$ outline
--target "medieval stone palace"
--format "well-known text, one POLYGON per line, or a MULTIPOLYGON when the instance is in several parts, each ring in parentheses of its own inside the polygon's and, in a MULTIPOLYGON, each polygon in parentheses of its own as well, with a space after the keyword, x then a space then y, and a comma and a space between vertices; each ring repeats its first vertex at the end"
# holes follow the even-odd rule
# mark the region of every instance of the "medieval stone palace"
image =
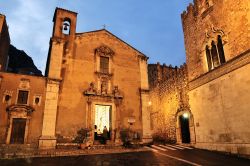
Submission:
POLYGON ((183 28, 186 53, 186 63, 179 67, 174 67, 163 64, 147 64, 148 57, 124 41, 105 29, 80 33, 76 32, 77 13, 66 9, 56 8, 53 19, 54 25, 48 55, 45 76, 43 76, 33 68, 25 66, 15 67, 11 60, 11 54, 15 52, 10 44, 10 39, 5 15, 0 15, 0 139, 0 146, 26 145, 33 148, 48 149, 55 148, 62 144, 73 143, 80 129, 87 129, 89 133, 89 140, 94 145, 97 141, 96 133, 102 133, 104 128, 107 128, 109 143, 117 144, 121 142, 120 130, 130 129, 141 143, 149 143, 153 141, 160 141, 191 145, 198 148, 221 151, 242 155, 250 155, 250 126, 249 122, 250 112, 250 36, 250 5, 248 0, 194 0, 181 15, 183 28))

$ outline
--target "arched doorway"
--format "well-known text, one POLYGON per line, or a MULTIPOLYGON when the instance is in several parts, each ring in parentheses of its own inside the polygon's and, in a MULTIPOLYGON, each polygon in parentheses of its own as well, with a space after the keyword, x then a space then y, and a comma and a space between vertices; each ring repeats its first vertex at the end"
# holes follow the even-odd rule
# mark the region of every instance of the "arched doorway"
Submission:
POLYGON ((183 143, 190 144, 194 144, 195 142, 195 134, 194 121, 193 116, 189 109, 184 109, 186 110, 180 109, 179 109, 176 114, 176 133, 177 143, 181 144, 183 143))
POLYGON ((180 114, 179 118, 181 133, 181 139, 182 143, 190 143, 191 140, 190 135, 189 120, 189 118, 188 113, 185 113, 181 115, 180 114))

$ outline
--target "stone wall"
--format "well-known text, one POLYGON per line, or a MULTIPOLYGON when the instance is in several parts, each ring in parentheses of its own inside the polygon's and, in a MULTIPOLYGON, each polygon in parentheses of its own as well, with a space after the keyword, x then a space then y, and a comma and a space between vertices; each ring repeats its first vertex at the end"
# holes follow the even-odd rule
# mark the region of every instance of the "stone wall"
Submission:
POLYGON ((177 142, 176 126, 177 128, 177 113, 182 111, 189 110, 187 91, 188 90, 187 77, 187 69, 185 64, 179 67, 166 66, 165 64, 161 65, 159 63, 155 64, 148 64, 149 80, 150 89, 151 113, 151 128, 153 132, 153 136, 155 140, 159 139, 162 141, 173 142, 177 142))
POLYGON ((42 127, 43 114, 45 101, 45 91, 46 79, 43 77, 32 76, 17 74, 0 72, 0 77, 0 134, 0 144, 9 143, 9 138, 11 134, 11 114, 14 113, 16 118, 18 117, 27 119, 26 126, 28 126, 26 133, 26 139, 25 144, 29 144, 38 145, 38 140, 41 135, 42 127), (27 104, 23 105, 18 105, 17 102, 18 94, 18 90, 25 90, 29 92, 27 104), (23 108, 28 108, 33 110, 30 115, 26 116, 26 112, 27 110, 23 112, 23 108), (40 98, 38 103, 35 102, 36 98, 40 98), (10 96, 8 100, 6 98, 7 95, 10 96), (12 111, 11 107, 16 107, 12 111))
POLYGON ((208 70, 205 53, 205 48, 209 41, 209 38, 212 38, 218 34, 222 36, 226 61, 230 60, 242 53, 248 50, 250 45, 249 32, 250 5, 248 0, 242 0, 238 1, 232 0, 208 0, 209 6, 205 3, 205 0, 194 0, 194 4, 190 4, 187 8, 187 11, 182 12, 182 20, 184 35, 184 39, 186 51, 186 61, 188 68, 189 80, 192 80, 207 72, 208 70))
POLYGON ((249 29, 250 5, 248 0, 235 1, 233 0, 210 0, 208 6, 204 2, 206 1, 196 0, 194 4, 190 4, 187 11, 182 14, 182 18, 185 41, 187 66, 189 83, 189 101, 191 110, 193 114, 196 134, 196 147, 213 150, 223 151, 240 155, 250 155, 250 137, 248 117, 250 105, 248 101, 250 97, 249 75, 250 51, 249 29), (218 34, 222 36, 222 41, 224 49, 226 62, 223 64, 209 71, 207 65, 205 47, 218 34))
POLYGON ((205 148, 214 150, 225 151, 238 154, 250 154, 250 134, 248 125, 249 110, 250 106, 248 100, 250 97, 250 91, 249 84, 250 80, 248 76, 250 68, 249 64, 244 67, 240 68, 199 87, 195 89, 190 91, 190 105, 195 118, 194 117, 196 128, 196 141, 197 147, 205 148))

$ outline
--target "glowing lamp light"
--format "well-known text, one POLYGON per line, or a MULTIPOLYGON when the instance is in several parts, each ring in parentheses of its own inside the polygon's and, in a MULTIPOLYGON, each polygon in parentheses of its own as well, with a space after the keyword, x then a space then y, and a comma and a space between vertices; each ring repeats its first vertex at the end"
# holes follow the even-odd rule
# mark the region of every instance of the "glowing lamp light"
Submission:
POLYGON ((189 118, 189 114, 188 113, 184 113, 183 116, 185 119, 189 118))
POLYGON ((150 102, 149 100, 148 105, 151 106, 152 104, 151 100, 150 102))

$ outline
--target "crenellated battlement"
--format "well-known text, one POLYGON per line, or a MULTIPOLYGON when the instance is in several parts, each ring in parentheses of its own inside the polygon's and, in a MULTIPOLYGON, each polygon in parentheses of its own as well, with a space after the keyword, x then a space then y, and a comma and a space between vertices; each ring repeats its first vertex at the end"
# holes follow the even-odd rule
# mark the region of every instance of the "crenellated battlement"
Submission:
POLYGON ((196 15, 197 11, 196 13, 197 9, 196 7, 197 5, 197 0, 194 0, 192 4, 191 2, 187 7, 185 11, 184 10, 182 14, 181 15, 182 21, 184 21, 187 17, 192 16, 192 17, 196 15))
POLYGON ((205 11, 209 9, 213 6, 214 2, 214 0, 193 0, 193 3, 190 3, 187 7, 187 8, 181 15, 182 21, 185 21, 186 18, 191 17, 196 17, 200 14, 201 14, 205 11))
POLYGON ((164 82, 167 81, 175 81, 180 78, 185 77, 186 74, 187 76, 187 68, 185 63, 179 67, 175 66, 174 68, 172 65, 167 66, 165 63, 162 65, 158 62, 157 64, 149 64, 148 67, 148 72, 150 88, 152 88, 158 85, 158 83, 164 82))

